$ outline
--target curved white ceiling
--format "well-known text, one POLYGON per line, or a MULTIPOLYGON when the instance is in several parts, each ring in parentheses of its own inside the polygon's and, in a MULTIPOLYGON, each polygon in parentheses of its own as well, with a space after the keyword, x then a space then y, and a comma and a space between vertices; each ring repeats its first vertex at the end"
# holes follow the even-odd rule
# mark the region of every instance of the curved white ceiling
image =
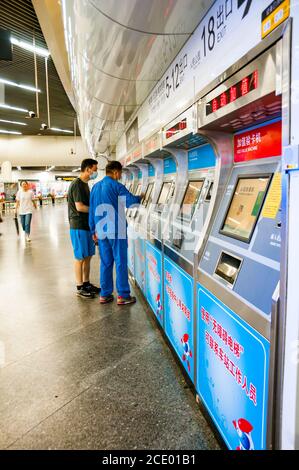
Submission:
POLYGON ((124 129, 126 123, 132 114, 143 102, 151 90, 192 33, 212 3, 211 0, 62 0, 67 46, 81 132, 91 152, 113 152, 116 143, 124 129))

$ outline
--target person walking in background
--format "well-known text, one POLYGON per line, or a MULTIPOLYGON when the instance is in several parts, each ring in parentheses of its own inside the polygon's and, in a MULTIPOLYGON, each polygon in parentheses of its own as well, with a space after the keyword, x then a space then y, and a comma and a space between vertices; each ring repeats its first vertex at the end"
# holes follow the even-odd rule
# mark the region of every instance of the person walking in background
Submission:
POLYGON ((78 178, 71 183, 68 193, 68 209, 70 228, 70 233, 75 259, 75 274, 77 285, 77 295, 83 298, 89 299, 94 298, 96 294, 99 294, 100 289, 90 283, 90 264, 92 256, 95 254, 95 242, 90 231, 89 224, 89 213, 90 193, 88 181, 97 178, 97 161, 89 158, 82 161, 81 166, 81 172, 78 178))
POLYGON ((102 180, 94 185, 92 189, 90 201, 89 223, 91 232, 96 240, 98 239, 101 263, 100 264, 100 276, 101 290, 100 303, 105 304, 114 300, 113 293, 113 267, 115 262, 116 268, 116 285, 118 294, 117 305, 128 305, 136 302, 136 298, 131 296, 128 276, 127 255, 128 246, 127 235, 127 225, 125 211, 125 206, 129 207, 135 204, 139 204, 144 196, 135 196, 128 191, 124 185, 119 182, 122 175, 122 166, 120 162, 116 161, 111 161, 106 167, 106 177, 102 180))
POLYGON ((37 207, 33 192, 29 188, 28 182, 24 180, 21 184, 21 189, 17 192, 16 197, 16 216, 18 212, 19 214, 21 223, 23 230, 25 233, 25 238, 27 242, 31 242, 30 234, 31 230, 31 223, 32 219, 33 207, 36 209, 37 207))
POLYGON ((50 195, 52 202, 52 206, 55 206, 55 194, 53 190, 50 194, 50 195))
POLYGON ((38 195, 39 203, 40 207, 42 207, 43 203, 43 197, 41 192, 40 191, 38 195))

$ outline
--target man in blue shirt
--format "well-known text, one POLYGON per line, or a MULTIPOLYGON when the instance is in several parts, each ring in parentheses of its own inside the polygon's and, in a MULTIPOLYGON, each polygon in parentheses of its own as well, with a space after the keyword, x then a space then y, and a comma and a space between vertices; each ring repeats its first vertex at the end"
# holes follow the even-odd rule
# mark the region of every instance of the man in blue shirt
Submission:
POLYGON ((100 267, 101 289, 100 303, 105 304, 114 300, 113 293, 113 267, 115 261, 116 269, 116 285, 118 294, 117 305, 128 305, 136 302, 136 298, 131 296, 128 276, 127 253, 128 244, 127 239, 127 224, 126 220, 125 209, 141 202, 143 195, 139 196, 135 196, 128 191, 124 185, 119 182, 122 174, 122 166, 120 162, 116 161, 111 161, 106 168, 106 176, 93 187, 90 198, 89 223, 90 229, 95 241, 98 239, 101 262, 100 267))

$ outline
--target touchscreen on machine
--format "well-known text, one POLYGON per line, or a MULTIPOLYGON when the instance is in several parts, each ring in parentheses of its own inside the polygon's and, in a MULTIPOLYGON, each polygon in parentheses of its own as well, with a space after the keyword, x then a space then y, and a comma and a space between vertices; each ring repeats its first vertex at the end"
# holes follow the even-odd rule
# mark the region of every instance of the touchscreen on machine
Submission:
POLYGON ((160 211, 162 207, 161 206, 165 205, 167 201, 171 186, 172 183, 170 182, 165 182, 164 184, 163 182, 162 190, 161 190, 158 202, 159 209, 160 211))
POLYGON ((200 180, 198 181, 190 181, 187 188, 182 204, 180 212, 180 216, 184 219, 188 221, 192 219, 194 212, 200 196, 204 181, 205 180, 200 180))
POLYGON ((151 201, 151 195, 153 190, 154 184, 152 183, 150 183, 147 189, 143 200, 142 203, 146 208, 151 201))
POLYGON ((220 232, 226 235, 249 243, 259 216, 271 178, 271 175, 268 175, 260 177, 240 177, 237 182, 230 205, 225 218, 222 228, 220 232))

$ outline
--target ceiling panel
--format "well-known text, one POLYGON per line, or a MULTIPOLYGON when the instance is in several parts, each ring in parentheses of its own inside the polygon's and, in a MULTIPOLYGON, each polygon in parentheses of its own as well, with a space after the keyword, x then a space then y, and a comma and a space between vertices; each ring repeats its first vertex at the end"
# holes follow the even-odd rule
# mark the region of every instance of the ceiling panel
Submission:
POLYGON ((124 128, 128 120, 144 101, 157 82, 188 39, 214 0, 62 0, 70 66, 81 132, 91 152, 104 151, 108 148, 111 154, 114 150, 119 133, 100 132, 115 126, 124 128))
MULTIPOLYGON (((34 9, 31 0, 1 0, 0 15, 0 27, 10 30, 13 37, 32 44, 34 33, 37 47, 48 48, 44 38, 34 9)), ((67 135, 63 133, 51 131, 40 131, 41 123, 48 123, 47 113, 46 88, 45 59, 37 56, 38 86, 41 91, 39 95, 40 119, 31 119, 24 113, 0 109, 0 119, 19 121, 26 123, 26 127, 22 127, 11 124, 0 123, 0 129, 20 131, 25 135, 36 135, 40 133, 44 135, 67 135)), ((75 112, 66 94, 56 71, 51 56, 48 61, 51 127, 73 130, 74 124, 75 112)), ((34 60, 33 53, 24 50, 17 46, 13 46, 13 61, 0 61, 0 78, 28 85, 35 86, 34 60)), ((5 103, 26 109, 36 111, 35 93, 9 86, 5 86, 5 103)))

